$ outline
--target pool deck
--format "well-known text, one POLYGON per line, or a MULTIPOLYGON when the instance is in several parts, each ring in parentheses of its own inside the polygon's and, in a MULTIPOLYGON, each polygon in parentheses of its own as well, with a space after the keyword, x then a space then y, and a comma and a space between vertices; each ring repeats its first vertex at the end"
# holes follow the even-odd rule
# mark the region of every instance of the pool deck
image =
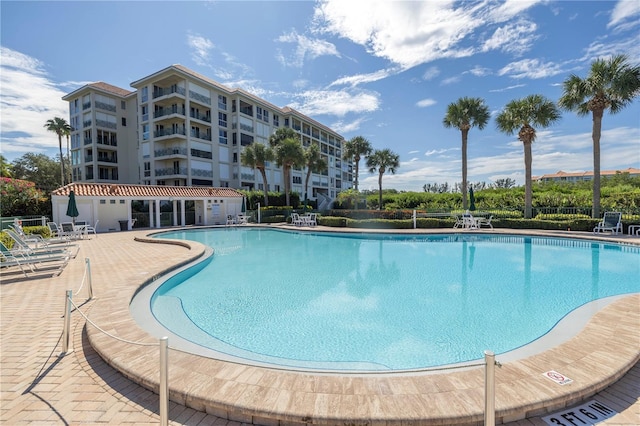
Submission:
MULTIPOLYGON (((15 268, 1 269, 0 284, 0 424, 158 424, 158 396, 145 388, 158 388, 158 341, 140 328, 129 315, 128 305, 137 288, 164 273, 203 255, 205 247, 192 241, 185 245, 142 242, 152 230, 106 233, 79 242, 80 252, 57 277, 45 272, 26 280, 15 268), (72 316, 71 351, 61 356, 65 290, 79 291, 72 299, 91 321, 118 338, 155 346, 141 346, 123 342, 101 333, 76 312, 72 316), (82 289, 86 258, 90 259, 94 298, 88 301, 86 284, 82 289)), ((361 425, 483 424, 484 369, 480 368, 433 373, 335 375, 278 370, 204 358, 171 349, 169 353, 170 424, 235 425, 253 422, 266 425, 340 424, 361 425)), ((496 372, 496 422, 517 425, 545 425, 540 416, 595 398, 619 413, 600 425, 640 425, 640 294, 623 297, 597 312, 580 333, 551 349, 519 360, 505 362, 496 372), (541 374, 552 369, 574 380, 562 387, 541 374)), ((592 233, 568 232, 534 232, 539 235, 595 238, 592 233)), ((597 239, 640 244, 640 238, 622 235, 597 239)), ((518 231, 496 229, 494 233, 514 233, 518 231)), ((406 232, 429 233, 426 229, 406 232)), ((449 234, 451 229, 434 231, 449 234)))

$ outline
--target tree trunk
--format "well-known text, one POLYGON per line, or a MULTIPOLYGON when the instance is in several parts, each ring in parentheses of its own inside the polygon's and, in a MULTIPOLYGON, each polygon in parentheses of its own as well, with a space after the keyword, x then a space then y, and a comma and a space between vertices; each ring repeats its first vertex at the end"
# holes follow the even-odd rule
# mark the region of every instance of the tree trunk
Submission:
POLYGON ((305 206, 308 198, 308 184, 311 174, 311 169, 309 166, 305 180, 304 192, 304 196, 305 206))
POLYGON ((467 186, 467 145, 469 129, 461 129, 462 137, 462 189, 461 187, 462 193, 463 210, 467 211, 468 207, 467 186))
POLYGON ((379 210, 382 210, 382 179, 383 173, 379 173, 379 210))
POLYGON ((59 150, 60 154, 61 170, 61 186, 65 186, 65 170, 63 153, 62 148, 62 135, 58 134, 59 142, 59 150))
POLYGON ((531 140, 527 142, 523 142, 524 146, 525 175, 525 210, 524 214, 526 219, 531 219, 532 213, 532 145, 531 140))
POLYGON ((600 184, 601 180, 600 175, 600 149, 601 127, 604 110, 593 110, 593 117, 592 138, 593 142, 593 195, 592 218, 600 218, 600 184))
POLYGON ((285 165, 284 167, 283 165, 284 184, 285 188, 285 198, 287 207, 290 206, 290 176, 289 178, 290 172, 290 166, 285 165))
POLYGON ((268 207, 268 187, 267 183, 266 170, 263 168, 259 168, 260 171, 263 179, 264 199, 264 205, 268 207))
POLYGON ((361 157, 357 156, 354 158, 355 162, 355 191, 358 192, 358 182, 359 168, 359 164, 360 158, 361 157))

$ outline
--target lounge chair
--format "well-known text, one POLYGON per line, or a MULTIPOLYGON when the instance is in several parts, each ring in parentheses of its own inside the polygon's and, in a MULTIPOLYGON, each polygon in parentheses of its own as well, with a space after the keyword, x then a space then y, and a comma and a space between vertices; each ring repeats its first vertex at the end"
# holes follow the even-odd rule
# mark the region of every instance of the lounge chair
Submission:
POLYGON ((39 264, 51 262, 61 262, 58 272, 67 264, 70 258, 70 254, 66 250, 58 253, 47 253, 45 252, 30 254, 21 250, 14 250, 8 249, 1 241, 0 243, 1 261, 0 266, 5 267, 14 266, 18 266, 25 276, 28 276, 24 266, 28 266, 34 273, 38 268, 39 264))
POLYGON ((622 214, 621 212, 605 212, 603 219, 593 230, 594 233, 598 233, 606 231, 610 231, 614 234, 621 233, 623 229, 621 220, 622 214))
POLYGON ((493 229, 493 226, 491 222, 493 217, 493 215, 490 215, 489 218, 480 217, 476 219, 477 224, 478 228, 482 228, 480 227, 485 226, 492 228, 490 229, 493 229))
POLYGON ((76 245, 69 245, 64 247, 51 245, 46 242, 47 240, 43 239, 41 244, 34 247, 31 246, 28 241, 23 238, 11 229, 8 229, 4 231, 10 238, 14 240, 14 245, 13 252, 29 255, 50 255, 65 254, 74 258, 77 256, 80 247, 76 245))

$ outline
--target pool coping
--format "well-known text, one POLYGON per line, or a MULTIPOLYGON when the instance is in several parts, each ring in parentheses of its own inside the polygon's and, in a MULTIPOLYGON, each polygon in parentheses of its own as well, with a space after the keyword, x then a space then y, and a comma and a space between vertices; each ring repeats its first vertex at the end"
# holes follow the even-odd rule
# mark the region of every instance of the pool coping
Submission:
MULTIPOLYGON (((438 373, 415 372, 380 374, 335 374, 289 371, 201 357, 171 349, 169 375, 170 397, 173 401, 229 420, 267 425, 336 424, 475 424, 483 421, 484 401, 484 368, 476 368, 438 373)), ((596 313, 581 332, 558 346, 523 359, 505 362, 496 372, 496 423, 502 423, 546 414, 583 401, 618 380, 640 359, 640 294, 634 294, 615 301, 596 313), (561 386, 542 375, 549 370, 557 371, 573 379, 573 383, 561 386)), ((138 346, 114 340, 88 325, 87 334, 92 345, 107 362, 130 379, 158 393, 158 348, 154 346, 138 346)), ((91 319, 105 329, 129 341, 142 341, 153 345, 158 340, 139 327, 128 311, 129 303, 136 292, 147 283, 111 283, 110 287, 91 308, 91 319)), ((515 230, 482 231, 492 233, 572 237, 637 244, 639 239, 629 241, 607 236, 562 232, 519 232, 515 230)), ((163 273, 200 258, 207 253, 203 245, 189 241, 188 245, 194 253, 180 265, 170 265, 163 273)), ((318 227, 309 230, 320 231, 349 232, 344 228, 332 230, 318 227)), ((358 233, 381 232, 385 230, 356 229, 358 233)), ((410 233, 453 233, 449 229, 438 232, 405 232, 410 233)), ((141 242, 157 239, 137 238, 141 242)), ((300 230, 297 226, 281 228, 300 230)))

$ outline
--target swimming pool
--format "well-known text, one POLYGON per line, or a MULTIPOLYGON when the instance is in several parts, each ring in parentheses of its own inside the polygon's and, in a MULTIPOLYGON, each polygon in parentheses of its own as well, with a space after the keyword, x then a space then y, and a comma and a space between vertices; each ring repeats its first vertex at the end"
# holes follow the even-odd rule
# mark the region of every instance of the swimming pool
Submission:
POLYGON ((548 332, 567 313, 595 299, 640 291, 640 248, 592 241, 504 235, 461 234, 451 235, 325 234, 252 228, 225 229, 166 232, 158 237, 196 240, 213 247, 217 253, 208 261, 173 276, 158 288, 151 300, 153 314, 170 332, 219 352, 253 362, 303 368, 360 371, 381 371, 417 369, 478 359, 486 348, 499 354, 523 346, 548 332))

